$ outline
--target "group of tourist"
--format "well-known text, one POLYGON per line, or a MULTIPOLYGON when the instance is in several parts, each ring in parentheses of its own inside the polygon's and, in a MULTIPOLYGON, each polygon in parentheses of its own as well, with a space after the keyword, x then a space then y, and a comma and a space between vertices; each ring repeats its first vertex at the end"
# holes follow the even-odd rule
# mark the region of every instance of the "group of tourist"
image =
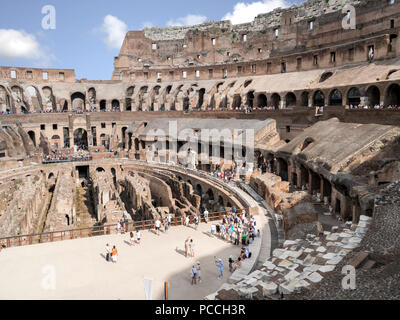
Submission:
POLYGON ((201 283, 202 282, 201 275, 201 268, 199 260, 198 262, 197 260, 196 265, 193 265, 190 272, 191 278, 191 284, 194 285, 197 283, 201 283))
POLYGON ((386 106, 386 107, 382 105, 376 104, 373 106, 367 105, 363 106, 359 105, 352 105, 352 104, 348 106, 345 106, 345 109, 356 110, 400 110, 400 106, 396 105, 390 105, 386 106))
POLYGON ((111 261, 116 264, 118 256, 118 251, 115 245, 114 245, 112 249, 109 245, 110 244, 106 244, 106 249, 105 247, 106 255, 106 261, 111 261))
POLYGON ((90 155, 90 153, 82 149, 77 152, 63 151, 61 150, 57 151, 53 151, 51 154, 44 156, 43 161, 45 162, 66 161, 91 161, 92 159, 92 155, 90 155))
POLYGON ((217 168, 213 174, 213 176, 214 176, 222 180, 227 183, 230 183, 234 178, 234 169, 227 170, 223 170, 223 171, 217 168))
POLYGON ((195 245, 194 244, 194 240, 190 237, 188 237, 185 241, 184 245, 185 247, 185 257, 194 257, 195 255, 194 249, 195 245))

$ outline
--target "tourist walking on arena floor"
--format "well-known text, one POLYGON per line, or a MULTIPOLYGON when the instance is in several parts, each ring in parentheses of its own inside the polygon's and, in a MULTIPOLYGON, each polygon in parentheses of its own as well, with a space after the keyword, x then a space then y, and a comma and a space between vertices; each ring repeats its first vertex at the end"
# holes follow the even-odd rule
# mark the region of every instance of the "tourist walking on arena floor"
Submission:
POLYGON ((114 263, 118 262, 117 261, 118 252, 115 246, 113 246, 112 253, 112 262, 114 263))
POLYGON ((189 246, 190 256, 193 257, 195 256, 194 251, 194 244, 193 239, 190 239, 189 246))
POLYGON ((167 216, 164 221, 164 231, 166 234, 169 228, 169 221, 167 216))
POLYGON ((190 237, 188 237, 185 241, 185 257, 188 257, 189 253, 189 245, 190 237))
POLYGON ((141 240, 141 233, 139 229, 136 234, 137 238, 137 243, 140 244, 141 240))
POLYGON ((185 219, 185 226, 188 227, 189 225, 190 219, 188 215, 187 215, 185 219))
POLYGON ((199 221, 198 216, 196 215, 194 215, 194 227, 196 231, 198 229, 199 221))
POLYGON ((223 264, 222 259, 218 259, 217 261, 216 259, 216 263, 218 270, 218 280, 222 280, 223 276, 223 264))
POLYGON ((201 268, 199 260, 197 263, 196 270, 197 270, 196 273, 198 282, 200 283, 202 282, 201 275, 201 268))
POLYGON ((205 223, 208 223, 208 219, 209 213, 207 209, 205 209, 205 211, 203 213, 205 221, 205 223))
POLYGON ((192 286, 194 284, 196 284, 197 270, 194 264, 191 269, 191 282, 192 286))
POLYGON ((134 234, 133 232, 130 232, 130 242, 131 246, 134 246, 135 243, 134 234))
POLYGON ((156 234, 159 235, 160 235, 160 232, 161 222, 158 218, 155 222, 155 226, 156 234))
POLYGON ((106 254, 106 261, 110 261, 111 247, 110 248, 109 244, 106 244, 105 250, 106 254))

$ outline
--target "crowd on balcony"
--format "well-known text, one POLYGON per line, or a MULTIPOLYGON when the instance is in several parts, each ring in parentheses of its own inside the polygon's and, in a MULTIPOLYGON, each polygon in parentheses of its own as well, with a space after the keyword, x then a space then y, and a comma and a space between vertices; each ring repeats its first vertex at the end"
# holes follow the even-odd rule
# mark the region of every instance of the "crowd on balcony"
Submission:
POLYGON ((50 154, 43 157, 43 161, 46 162, 54 162, 61 161, 59 162, 70 161, 90 161, 92 160, 92 156, 88 151, 81 148, 74 152, 70 151, 72 150, 66 149, 52 150, 50 154))

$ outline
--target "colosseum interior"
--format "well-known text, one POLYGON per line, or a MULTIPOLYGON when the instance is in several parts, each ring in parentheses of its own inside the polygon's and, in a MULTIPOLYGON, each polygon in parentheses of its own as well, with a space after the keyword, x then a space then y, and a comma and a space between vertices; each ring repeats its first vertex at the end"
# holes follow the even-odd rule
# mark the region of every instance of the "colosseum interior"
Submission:
MULTIPOLYGON (((19 248, 32 249, 75 238, 106 237, 122 219, 129 226, 172 216, 176 223, 204 212, 229 214, 235 208, 254 216, 261 231, 260 239, 251 244, 252 258, 244 261, 243 266, 200 297, 210 300, 284 299, 399 299, 400 245, 400 43, 397 39, 400 28, 400 2, 383 0, 307 0, 303 4, 258 15, 251 23, 234 25, 229 21, 210 22, 188 27, 151 28, 127 33, 113 67, 112 80, 76 80, 75 70, 0 67, 0 242, 2 246, 0 262, 19 248), (343 8, 348 3, 355 6, 357 21, 356 29, 343 29, 343 8), (357 272, 357 289, 342 288, 343 266, 352 266, 357 272)), ((7 299, 7 293, 0 289, 0 296, 7 299)))

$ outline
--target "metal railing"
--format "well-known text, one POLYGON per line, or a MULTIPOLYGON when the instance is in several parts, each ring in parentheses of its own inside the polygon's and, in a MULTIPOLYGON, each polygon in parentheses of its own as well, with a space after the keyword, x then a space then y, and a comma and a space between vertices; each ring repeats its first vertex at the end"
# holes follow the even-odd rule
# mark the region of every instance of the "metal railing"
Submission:
MULTIPOLYGON (((21 235, 8 237, 0 238, 0 246, 4 245, 8 248, 13 247, 24 246, 42 243, 52 242, 75 239, 99 236, 117 234, 121 232, 117 228, 118 224, 111 224, 109 225, 95 226, 87 228, 83 228, 66 230, 49 232, 38 234, 21 235)), ((129 221, 124 224, 125 232, 128 232, 140 230, 150 230, 155 228, 155 220, 145 220, 143 221, 129 221)), ((215 212, 208 215, 208 221, 222 220, 223 215, 228 214, 228 212, 215 212)), ((171 226, 177 226, 185 224, 185 217, 173 218, 172 221, 171 226)), ((200 222, 205 222, 204 216, 200 216, 200 222)), ((193 216, 190 216, 190 224, 193 224, 193 216)))

